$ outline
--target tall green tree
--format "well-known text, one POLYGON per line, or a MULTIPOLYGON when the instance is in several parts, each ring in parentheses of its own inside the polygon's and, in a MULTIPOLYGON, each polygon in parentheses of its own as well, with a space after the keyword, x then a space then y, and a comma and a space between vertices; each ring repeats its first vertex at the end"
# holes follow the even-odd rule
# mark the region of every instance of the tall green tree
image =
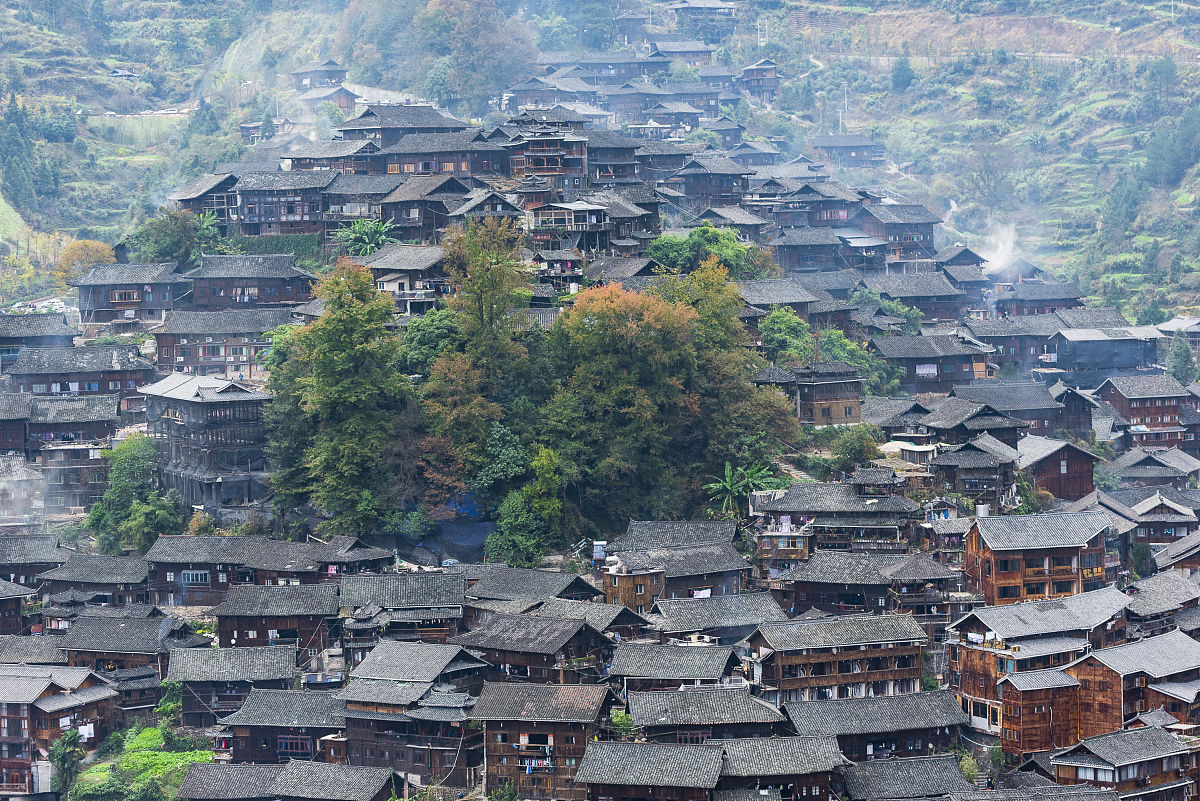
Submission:
POLYGON ((1197 375, 1197 367, 1192 349, 1187 340, 1186 336, 1180 331, 1176 331, 1172 338, 1168 354, 1167 371, 1185 386, 1195 382, 1197 375))
POLYGON ((164 209, 140 225, 127 240, 130 249, 138 259, 149 263, 178 262, 183 270, 199 266, 202 254, 228 252, 221 243, 214 216, 209 213, 196 214, 180 209, 164 209))
POLYGON ((916 75, 907 56, 904 56, 896 59, 890 72, 892 90, 895 92, 902 92, 906 91, 916 79, 916 75))
POLYGON ((103 553, 113 554, 121 551, 122 539, 121 526, 126 523, 136 504, 147 504, 157 497, 155 478, 157 470, 157 449, 153 440, 144 434, 134 433, 115 445, 105 456, 109 464, 108 486, 99 502, 93 505, 84 526, 97 538, 98 548, 103 553))
POLYGON ((269 389, 302 415, 307 434, 281 424, 274 416, 269 420, 269 436, 288 441, 288 475, 280 488, 292 498, 306 498, 331 517, 321 526, 327 533, 365 533, 372 530, 384 510, 413 495, 412 482, 398 480, 397 461, 412 461, 416 438, 413 396, 406 382, 395 368, 400 352, 400 341, 389 327, 395 307, 389 295, 377 292, 369 271, 343 259, 318 284, 313 294, 325 303, 323 316, 289 337, 285 370, 270 373, 269 389))
POLYGON ((815 354, 815 348, 810 327, 788 307, 777 307, 763 319, 758 328, 763 344, 765 358, 773 364, 793 364, 806 365, 812 361, 815 354))
POLYGON ((52 788, 64 796, 68 794, 79 774, 82 760, 86 755, 79 730, 70 727, 60 735, 51 746, 49 756, 52 772, 52 788))

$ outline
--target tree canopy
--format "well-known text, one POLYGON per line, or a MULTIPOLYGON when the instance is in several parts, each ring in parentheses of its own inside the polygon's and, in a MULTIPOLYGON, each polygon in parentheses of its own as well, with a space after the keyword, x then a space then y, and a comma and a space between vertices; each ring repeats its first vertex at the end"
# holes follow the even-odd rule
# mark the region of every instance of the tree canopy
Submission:
POLYGON ((673 272, 688 273, 694 271, 709 257, 715 256, 734 280, 746 280, 776 276, 780 271, 769 250, 761 250, 753 245, 740 240, 736 230, 715 227, 708 222, 692 230, 685 239, 661 234, 648 247, 645 255, 657 261, 673 272))

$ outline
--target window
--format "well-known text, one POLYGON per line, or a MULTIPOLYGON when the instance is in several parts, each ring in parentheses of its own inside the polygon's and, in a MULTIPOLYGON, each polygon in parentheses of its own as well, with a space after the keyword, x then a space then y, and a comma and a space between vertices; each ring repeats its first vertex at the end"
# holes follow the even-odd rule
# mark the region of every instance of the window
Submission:
MULTIPOLYGON (((108 390, 120 390, 120 381, 108 381, 108 390)), ((164 349, 164 353, 169 356, 169 351, 166 349, 164 349)))
POLYGON ((246 630, 246 639, 257 639, 257 630, 246 630))
POLYGON ((188 584, 205 585, 209 584, 209 571, 204 571, 186 570, 181 572, 181 580, 183 584, 188 584))
POLYGON ((641 594, 645 592, 645 586, 643 583, 635 584, 635 594, 641 594))
POLYGON ((1060 474, 1066 474, 1068 471, 1068 464, 1067 459, 1064 458, 1060 460, 1060 474))

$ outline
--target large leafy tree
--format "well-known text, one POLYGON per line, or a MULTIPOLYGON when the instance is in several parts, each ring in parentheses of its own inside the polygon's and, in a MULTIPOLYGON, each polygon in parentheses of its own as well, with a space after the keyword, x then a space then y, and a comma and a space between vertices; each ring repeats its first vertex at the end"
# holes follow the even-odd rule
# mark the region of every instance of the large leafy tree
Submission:
POLYGON ((1168 354, 1167 366, 1168 372, 1182 384, 1186 386, 1194 382, 1197 375, 1197 367, 1192 349, 1183 333, 1177 330, 1172 338, 1168 354))
POLYGON ((646 254, 674 272, 688 273, 696 269, 707 259, 715 256, 734 280, 747 280, 777 276, 780 270, 770 253, 740 240, 737 231, 718 228, 707 222, 691 231, 686 239, 665 235, 659 236, 648 247, 646 254))
POLYGON ((221 242, 215 219, 210 213, 194 214, 182 209, 164 209, 140 225, 128 239, 129 248, 139 260, 152 263, 165 262, 177 262, 184 270, 199 266, 201 257, 205 253, 221 253, 230 252, 227 246, 221 242))
POLYGON ((116 261, 114 250, 105 243, 92 240, 75 240, 64 248, 51 272, 57 284, 65 285, 71 280, 83 274, 94 264, 110 264, 116 261))
POLYGON ((144 434, 134 433, 118 443, 105 455, 109 463, 108 486, 101 499, 90 510, 85 526, 97 538, 98 548, 103 553, 119 553, 122 543, 122 526, 126 524, 135 506, 154 503, 158 500, 155 485, 155 476, 157 469, 157 449, 153 440, 144 434))
POLYGON ((340 259, 333 271, 319 282, 314 293, 324 304, 324 315, 288 338, 281 370, 272 370, 269 387, 297 419, 283 422, 274 412, 268 422, 272 438, 287 445, 272 452, 286 459, 278 489, 294 502, 304 498, 331 516, 322 529, 330 533, 362 533, 372 530, 383 511, 412 494, 412 481, 400 479, 398 463, 415 461, 416 421, 410 388, 395 368, 401 343, 389 327, 395 306, 389 296, 376 291, 369 271, 340 259))
POLYGON ((759 325, 758 329, 762 339, 765 357, 773 364, 794 364, 805 365, 812 361, 815 353, 811 330, 808 324, 787 307, 777 307, 768 314, 759 325))

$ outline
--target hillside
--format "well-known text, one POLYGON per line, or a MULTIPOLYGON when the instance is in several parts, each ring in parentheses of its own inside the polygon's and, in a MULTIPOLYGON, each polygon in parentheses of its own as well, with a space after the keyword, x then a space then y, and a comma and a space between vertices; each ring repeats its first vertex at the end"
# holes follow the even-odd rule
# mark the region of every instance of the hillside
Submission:
MULTIPOLYGON (((736 66, 767 55, 779 61, 785 89, 773 108, 730 109, 750 124, 750 133, 778 137, 796 154, 813 134, 840 130, 869 133, 886 142, 891 160, 889 171, 839 175, 844 181, 928 204, 947 216, 946 241, 963 241, 1000 259, 1017 252, 1061 271, 1094 296, 1140 309, 1158 292, 1166 305, 1200 305, 1200 239, 1189 231, 1197 211, 1197 130, 1187 112, 1200 104, 1200 7, 1182 3, 949 2, 812 3, 752 0, 718 57, 736 66), (911 69, 911 84, 895 80, 899 62, 911 69)), ((31 248, 34 261, 50 259, 62 240, 28 235, 22 226, 115 242, 183 180, 243 153, 237 124, 296 113, 287 73, 295 64, 330 54, 346 62, 354 82, 439 97, 462 116, 481 116, 488 95, 527 70, 538 50, 598 46, 617 2, 465 3, 461 0, 320 2, 243 0, 228 3, 155 0, 61 0, 33 7, 9 1, 12 24, 0 29, 0 91, 23 102, 25 122, 16 121, 29 144, 14 158, 0 135, 0 154, 8 157, 0 185, 0 240, 31 248), (115 67, 138 77, 108 77, 115 67)))

